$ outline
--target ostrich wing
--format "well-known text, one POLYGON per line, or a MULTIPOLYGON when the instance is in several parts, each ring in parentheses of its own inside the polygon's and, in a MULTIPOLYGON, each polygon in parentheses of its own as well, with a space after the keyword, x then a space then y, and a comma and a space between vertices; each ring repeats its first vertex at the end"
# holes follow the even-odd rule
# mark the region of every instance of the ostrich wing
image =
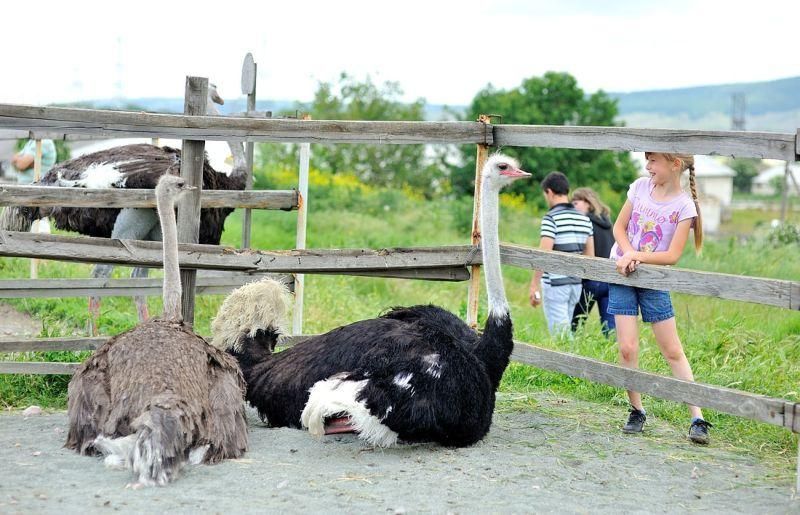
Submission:
POLYGON ((65 447, 75 450, 82 454, 93 454, 92 443, 101 431, 100 429, 105 424, 110 408, 110 394, 108 372, 108 345, 101 348, 81 365, 68 384, 68 407, 69 429, 67 440, 65 447))
POLYGON ((440 307, 433 305, 417 305, 406 307, 397 307, 393 308, 381 317, 400 321, 410 326, 414 326, 428 334, 436 335, 440 338, 448 339, 470 348, 474 347, 478 343, 479 335, 462 320, 452 313, 440 307))
POLYGON ((378 345, 364 356, 360 369, 353 374, 351 380, 368 379, 359 395, 369 411, 405 441, 436 441, 444 445, 470 445, 481 439, 489 430, 494 406, 494 394, 484 368, 478 359, 458 342, 449 339, 433 340, 388 335, 395 342, 391 345, 378 345))
POLYGON ((55 166, 39 181, 40 185, 49 186, 98 188, 118 187, 131 188, 154 188, 161 175, 172 168, 178 171, 180 163, 180 151, 169 147, 162 148, 147 144, 134 144, 116 147, 88 154, 66 161, 55 166))
POLYGON ((246 420, 244 412, 244 398, 245 384, 235 360, 230 356, 208 345, 208 359, 209 407, 205 439, 211 445, 204 458, 204 462, 213 463, 228 458, 236 458, 242 455, 247 449, 247 435, 246 420))

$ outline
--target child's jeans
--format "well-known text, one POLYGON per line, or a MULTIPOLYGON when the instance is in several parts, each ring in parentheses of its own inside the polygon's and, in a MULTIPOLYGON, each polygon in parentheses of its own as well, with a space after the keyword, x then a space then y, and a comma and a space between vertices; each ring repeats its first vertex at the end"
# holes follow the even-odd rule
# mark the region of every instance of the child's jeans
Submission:
POLYGON ((609 283, 609 296, 608 313, 614 315, 621 315, 638 316, 640 307, 643 321, 649 323, 659 322, 674 317, 674 312, 669 292, 609 283))
POLYGON ((581 294, 582 288, 582 284, 571 284, 554 286, 543 283, 542 286, 544 312, 551 336, 556 336, 565 331, 569 332, 575 306, 578 302, 581 294))

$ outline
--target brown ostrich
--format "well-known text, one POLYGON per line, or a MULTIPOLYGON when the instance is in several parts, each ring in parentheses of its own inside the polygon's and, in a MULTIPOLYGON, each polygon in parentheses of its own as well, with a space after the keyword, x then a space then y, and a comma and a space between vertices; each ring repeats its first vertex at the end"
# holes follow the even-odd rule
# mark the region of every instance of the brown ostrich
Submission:
POLYGON ((68 394, 69 432, 65 446, 82 454, 106 454, 106 465, 131 469, 135 477, 134 485, 164 485, 174 479, 186 463, 212 463, 241 456, 247 448, 247 433, 243 399, 245 382, 234 358, 210 345, 183 323, 181 315, 181 287, 179 274, 177 232, 174 209, 176 196, 190 188, 181 177, 166 174, 159 181, 155 191, 163 235, 164 263, 164 312, 162 318, 154 318, 109 340, 81 365, 69 383, 68 394))

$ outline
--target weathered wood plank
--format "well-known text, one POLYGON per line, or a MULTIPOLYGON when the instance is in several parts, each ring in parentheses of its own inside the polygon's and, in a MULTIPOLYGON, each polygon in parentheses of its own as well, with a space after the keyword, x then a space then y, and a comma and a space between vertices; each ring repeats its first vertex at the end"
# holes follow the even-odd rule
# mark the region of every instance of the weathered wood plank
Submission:
POLYGON ((27 339, 12 339, 6 338, 0 339, 0 353, 21 352, 44 352, 67 351, 81 351, 94 350, 107 341, 109 337, 101 336, 103 337, 49 338, 27 339))
POLYGON ((495 146, 545 147, 604 150, 678 152, 682 153, 744 157, 769 158, 794 161, 796 157, 795 134, 783 133, 736 131, 707 131, 668 129, 648 129, 619 127, 521 125, 494 125, 495 146))
MULTIPOLYGON (((347 275, 353 272, 389 271, 406 269, 463 267, 478 252, 477 248, 469 246, 373 249, 320 249, 265 251, 251 250, 239 250, 229 247, 195 244, 179 244, 181 268, 283 273, 341 273, 347 275)), ((132 266, 161 267, 161 243, 137 240, 123 240, 0 231, 0 256, 33 257, 66 261, 111 263, 132 266)))
MULTIPOLYGON (((20 298, 43 297, 56 298, 94 296, 104 297, 115 296, 160 296, 162 292, 163 280, 158 278, 118 279, 86 278, 84 279, 44 279, 0 280, 0 298, 20 298)), ((267 275, 282 281, 292 290, 293 278, 291 274, 276 275, 272 274, 257 274, 233 273, 219 276, 198 275, 196 286, 197 294, 223 294, 250 282, 258 280, 267 275)))
POLYGON ((683 269, 664 266, 640 265, 636 272, 627 277, 618 274, 613 260, 548 251, 515 245, 503 244, 501 248, 501 259, 503 263, 529 269, 539 269, 612 283, 651 288, 776 306, 789 309, 800 309, 800 282, 768 279, 683 269))
MULTIPOLYGON (((195 186, 195 190, 182 196, 178 202, 177 225, 177 241, 192 244, 198 243, 199 237, 200 215, 201 210, 200 201, 200 195, 202 191, 205 141, 201 139, 183 139, 180 169, 180 176, 185 180, 187 185, 195 186)), ((190 76, 186 78, 184 113, 188 115, 205 115, 207 111, 208 78, 190 76)), ((193 269, 179 269, 182 290, 181 301, 181 312, 184 322, 192 327, 194 320, 195 292, 197 271, 193 269)))
MULTIPOLYGON (((108 336, 97 336, 99 337, 53 338, 36 338, 28 339, 8 338, 0 339, 0 353, 33 352, 46 352, 69 351, 75 352, 84 351, 91 351, 98 348, 111 338, 108 336)), ((282 348, 290 347, 303 340, 311 335, 298 335, 296 336, 286 336, 280 341, 278 346, 282 348)), ((210 336, 203 336, 206 340, 210 340, 210 336)))
POLYGON ((80 363, 43 362, 6 362, 0 361, 0 374, 35 374, 40 375, 44 374, 51 375, 73 375, 80 363))
POLYGON ((455 144, 493 144, 491 127, 477 122, 351 121, 303 120, 239 117, 199 116, 32 106, 24 105, 0 104, 0 127, 31 130, 38 134, 46 132, 91 134, 108 138, 125 137, 154 137, 186 139, 330 143, 420 144, 428 143, 455 144))
POLYGON ((791 421, 783 416, 787 401, 727 388, 700 383, 691 382, 638 370, 634 370, 584 357, 542 348, 520 342, 516 342, 512 356, 513 360, 548 370, 554 371, 600 383, 631 390, 661 398, 679 402, 684 402, 711 409, 784 427, 792 428, 791 421))
MULTIPOLYGON (((347 275, 376 277, 410 279, 423 280, 446 281, 456 282, 470 280, 470 272, 466 267, 462 266, 449 267, 428 268, 410 269, 382 270, 349 272, 347 275)), ((329 274, 337 274, 340 272, 330 272, 329 274)))
MULTIPOLYGON (((0 206, 49 206, 121 208, 125 207, 156 208, 154 191, 149 189, 103 189, 69 188, 2 184, 0 188, 0 206)), ((299 196, 296 190, 276 190, 272 191, 256 190, 243 191, 235 190, 203 190, 201 194, 201 205, 205 208, 233 207, 263 209, 297 210, 299 202, 299 196)))

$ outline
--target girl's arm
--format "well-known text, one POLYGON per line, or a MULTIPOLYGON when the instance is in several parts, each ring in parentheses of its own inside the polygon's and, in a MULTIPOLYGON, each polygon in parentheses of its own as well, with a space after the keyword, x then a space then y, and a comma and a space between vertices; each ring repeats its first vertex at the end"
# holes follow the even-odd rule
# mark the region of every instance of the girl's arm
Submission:
POLYGON ((617 218, 613 227, 613 235, 616 242, 623 254, 634 250, 627 236, 627 229, 630 219, 632 211, 632 205, 629 200, 626 200, 617 218))
POLYGON ((655 252, 644 252, 634 251, 626 252, 623 258, 627 257, 631 260, 649 264, 662 265, 673 265, 678 262, 682 254, 687 241, 693 218, 689 218, 680 222, 677 227, 669 247, 667 251, 655 252))

